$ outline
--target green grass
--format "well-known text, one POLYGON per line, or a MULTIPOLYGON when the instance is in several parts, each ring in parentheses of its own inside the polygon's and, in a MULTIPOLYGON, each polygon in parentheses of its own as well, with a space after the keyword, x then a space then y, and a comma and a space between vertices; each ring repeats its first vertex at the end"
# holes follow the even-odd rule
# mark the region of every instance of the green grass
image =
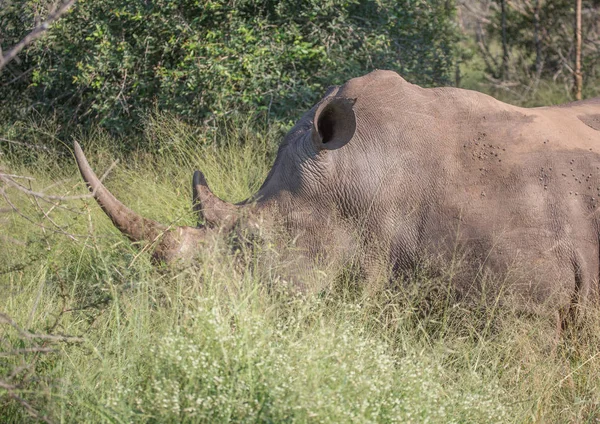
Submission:
MULTIPOLYGON (((269 261, 261 261, 262 255, 273 255, 268 246, 257 246, 249 261, 238 261, 221 240, 206 248, 197 266, 189 269, 157 268, 113 227, 92 199, 51 204, 2 186, 18 213, 0 198, 0 309, 27 331, 38 334, 60 334, 81 337, 84 342, 63 342, 25 337, 8 324, 0 324, 0 422, 38 421, 31 412, 55 422, 440 422, 594 422, 600 418, 600 317, 590 312, 587 326, 575 335, 567 334, 553 353, 552 324, 540 317, 524 317, 509 309, 467 307, 441 295, 432 298, 430 288, 446 287, 448 281, 421 278, 393 291, 362 290, 355 282, 331 274, 328 289, 299 298, 277 289, 269 261), (33 347, 49 347, 55 351, 38 353, 16 351, 33 347), (33 409, 29 413, 17 396, 33 409)), ((147 138, 161 149, 157 155, 134 152, 124 156, 105 182, 122 201, 146 217, 192 226, 190 178, 194 169, 202 169, 216 192, 228 200, 239 201, 257 189, 269 169, 278 140, 277 133, 247 120, 208 135, 195 132, 169 117, 155 117, 148 121, 147 138), (218 137, 218 150, 205 141, 208 137, 218 137)), ((29 155, 15 147, 0 157, 4 171, 36 179, 19 181, 39 192, 54 183, 47 193, 70 195, 86 193, 73 160, 42 152, 33 160, 22 160, 29 155)), ((101 175, 119 154, 107 148, 117 142, 97 131, 80 140, 94 169, 101 175)))

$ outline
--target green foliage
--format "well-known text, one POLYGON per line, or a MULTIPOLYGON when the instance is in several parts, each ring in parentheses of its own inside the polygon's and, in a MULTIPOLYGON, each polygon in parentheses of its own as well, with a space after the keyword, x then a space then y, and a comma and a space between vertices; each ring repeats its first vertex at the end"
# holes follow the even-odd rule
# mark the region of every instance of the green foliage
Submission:
MULTIPOLYGON (((360 1, 337 0, 286 1, 160 0, 149 2, 141 0, 79 0, 73 11, 56 24, 45 38, 31 47, 21 63, 13 65, 0 79, 0 95, 4 109, 12 108, 14 92, 26 97, 26 105, 42 112, 53 111, 63 122, 78 123, 97 121, 105 128, 117 133, 129 132, 136 128, 141 116, 149 110, 167 111, 192 122, 221 117, 233 111, 263 111, 271 117, 289 120, 314 103, 329 85, 338 84, 376 68, 393 68, 410 80, 425 85, 448 84, 456 38, 453 21, 454 11, 452 3, 447 1, 360 1), (31 72, 8 86, 3 84, 31 68, 31 72)), ((35 16, 32 6, 36 1, 30 0, 3 17, 14 28, 4 41, 6 45, 18 38, 35 16)))

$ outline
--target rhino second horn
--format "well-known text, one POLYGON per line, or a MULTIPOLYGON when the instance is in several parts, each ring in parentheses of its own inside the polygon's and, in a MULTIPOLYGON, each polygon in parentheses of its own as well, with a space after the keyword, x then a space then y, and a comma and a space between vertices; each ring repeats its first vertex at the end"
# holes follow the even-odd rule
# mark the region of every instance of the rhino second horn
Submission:
POLYGON ((193 195, 193 207, 198 216, 199 221, 204 220, 209 227, 228 227, 234 224, 237 219, 237 206, 226 202, 217 197, 210 189, 204 175, 201 171, 196 170, 193 175, 192 187, 193 195))
POLYGON ((74 145, 75 157, 81 174, 96 201, 118 229, 131 240, 135 242, 144 241, 151 243, 157 243, 153 255, 156 260, 170 262, 176 259, 188 259, 205 237, 205 230, 182 226, 172 228, 140 216, 120 202, 100 181, 90 166, 79 144, 75 140, 74 145))

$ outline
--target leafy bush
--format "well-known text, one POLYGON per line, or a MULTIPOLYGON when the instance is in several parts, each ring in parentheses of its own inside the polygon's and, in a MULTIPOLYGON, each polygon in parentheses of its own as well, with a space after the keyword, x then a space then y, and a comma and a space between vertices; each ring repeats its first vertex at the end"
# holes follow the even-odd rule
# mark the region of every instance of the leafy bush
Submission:
MULTIPOLYGON (((233 111, 262 111, 271 117, 289 120, 317 100, 329 84, 338 84, 376 68, 393 68, 412 81, 427 85, 448 83, 453 61, 453 47, 456 39, 453 20, 454 6, 448 1, 360 1, 355 0, 295 1, 158 0, 150 2, 142 0, 79 0, 73 11, 56 24, 44 39, 28 50, 22 61, 0 75, 0 101, 5 111, 22 113, 32 108, 44 113, 53 112, 64 122, 79 123, 99 121, 104 128, 120 133, 135 129, 140 117, 149 109, 167 111, 194 122, 222 116, 233 111), (17 106, 14 99, 25 96, 17 106)), ((18 6, 6 7, 0 16, 3 27, 10 28, 2 42, 9 45, 30 28, 42 2, 29 0, 18 6)))

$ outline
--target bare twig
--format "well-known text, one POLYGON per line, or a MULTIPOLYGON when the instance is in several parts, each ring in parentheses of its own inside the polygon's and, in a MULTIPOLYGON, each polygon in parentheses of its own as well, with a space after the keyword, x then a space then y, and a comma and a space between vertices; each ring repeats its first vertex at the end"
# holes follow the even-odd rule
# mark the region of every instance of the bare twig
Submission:
POLYGON ((8 377, 10 378, 8 379, 13 379, 18 376, 22 373, 26 371, 30 371, 32 369, 33 365, 34 364, 28 363, 24 363, 14 368, 8 377))
POLYGON ((37 334, 31 333, 23 329, 7 315, 3 313, 0 313, 0 323, 8 324, 14 328, 19 334, 22 338, 29 339, 34 339, 47 340, 59 342, 76 342, 80 343, 85 341, 85 339, 80 337, 72 336, 61 335, 47 334, 37 334))
MULTIPOLYGON (((29 347, 22 347, 11 349, 7 343, 1 343, 10 348, 0 351, 0 357, 21 357, 21 364, 17 365, 6 375, 0 380, 0 388, 4 392, 2 397, 12 399, 23 407, 27 413, 37 421, 42 421, 48 423, 52 423, 51 419, 35 408, 35 404, 21 396, 28 383, 37 381, 37 378, 32 372, 35 368, 36 362, 45 354, 55 352, 58 350, 52 347, 52 343, 65 342, 83 342, 84 338, 63 335, 49 334, 35 334, 23 329, 10 317, 6 314, 0 312, 0 324, 8 324, 16 330, 20 339, 32 341, 34 345, 29 347), (25 354, 31 360, 24 361, 25 354)), ((52 328, 56 328, 56 322, 52 328)), ((0 343, 4 340, 0 338, 0 343)))
POLYGON ((480 50, 487 69, 496 74, 499 67, 497 60, 491 52, 485 40, 485 34, 481 25, 478 23, 476 35, 477 44, 480 50))
MULTIPOLYGON (((76 237, 85 237, 82 235, 73 234, 60 230, 58 230, 48 227, 36 222, 32 219, 20 211, 18 207, 13 203, 12 203, 10 199, 1 186, 0 188, 0 195, 2 195, 7 203, 11 206, 12 212, 16 213, 24 219, 36 226, 46 230, 65 235, 71 239, 76 240, 76 237)), ((1 273, 7 273, 5 270, 1 273)))
POLYGON ((31 181, 35 181, 35 178, 24 176, 13 174, 8 174, 0 173, 0 176, 8 177, 12 179, 16 178, 19 179, 23 179, 31 181))
POLYGON ((32 43, 41 36, 49 29, 51 24, 58 19, 68 11, 70 7, 74 4, 76 0, 67 0, 61 5, 49 14, 46 20, 35 28, 18 43, 9 50, 3 55, 0 52, 0 70, 6 66, 11 61, 27 46, 32 43))
MULTIPOLYGON (((4 182, 12 187, 17 189, 27 194, 38 198, 62 201, 78 200, 85 199, 95 196, 95 191, 88 194, 69 196, 50 195, 45 193, 38 192, 30 190, 17 183, 11 178, 4 174, 0 174, 0 180, 4 182)), ((101 181, 108 175, 117 164, 118 160, 113 162, 107 170, 103 175, 101 181)))
POLYGON ((16 349, 6 352, 0 352, 0 357, 7 357, 24 354, 27 353, 49 353, 54 352, 57 350, 52 348, 46 347, 32 347, 30 348, 26 348, 16 349))
MULTIPOLYGON (((59 201, 54 201, 50 199, 35 197, 32 196, 33 199, 35 199, 35 203, 41 208, 37 199, 45 202, 51 204, 53 208, 59 208, 75 214, 81 215, 84 213, 74 208, 69 207, 59 201)), ((48 186, 39 190, 40 193, 45 193, 49 190, 54 187, 63 184, 71 179, 63 179, 54 182, 48 186)), ((33 187, 29 187, 30 191, 33 187)))
MULTIPOLYGON (((33 67, 23 72, 18 75, 11 80, 7 82, 2 84, 2 86, 8 86, 16 82, 22 78, 26 76, 33 71, 34 68, 33 67)), ((2 56, 2 52, 0 48, 0 56, 2 56)))
POLYGON ((56 151, 45 146, 38 145, 12 140, 0 137, 0 141, 8 143, 31 148, 39 150, 50 151, 50 152, 54 152, 56 151))
POLYGON ((31 354, 31 361, 23 362, 14 368, 11 372, 0 379, 0 388, 6 392, 3 395, 17 402, 35 419, 48 423, 52 423, 52 421, 35 408, 29 401, 20 396, 20 393, 28 382, 34 381, 35 377, 29 372, 34 369, 34 365, 41 355, 57 351, 48 344, 60 342, 83 342, 84 338, 61 335, 47 334, 35 334, 21 328, 14 320, 4 313, 0 313, 0 324, 8 324, 18 332, 21 339, 31 340, 40 344, 29 347, 11 349, 0 352, 0 357, 21 356, 31 354))
POLYGON ((0 275, 10 274, 11 273, 21 271, 25 269, 27 265, 23 264, 18 264, 20 265, 16 265, 9 268, 8 269, 0 270, 0 275))
POLYGON ((560 58, 564 67, 568 69, 571 74, 575 74, 575 70, 569 65, 569 61, 565 58, 561 50, 559 49, 555 49, 556 52, 560 58))
POLYGON ((20 403, 27 411, 32 417, 43 421, 49 424, 52 424, 52 421, 46 417, 41 415, 26 401, 14 392, 18 387, 0 381, 0 387, 4 388, 8 392, 8 396, 13 399, 20 403))
MULTIPOLYGON (((43 207, 40 204, 39 200, 42 200, 37 197, 32 197, 33 201, 38 209, 51 224, 57 229, 61 231, 65 231, 63 230, 65 229, 58 224, 51 218, 49 214, 56 208, 59 206, 57 204, 53 204, 48 211, 45 211, 43 207)), ((75 241, 77 240, 74 236, 70 235, 69 238, 70 238, 75 241)))
POLYGON ((482 14, 482 12, 477 10, 470 5, 468 1, 462 1, 457 4, 462 7, 472 14, 478 21, 487 25, 490 24, 496 29, 497 25, 487 17, 482 14))

